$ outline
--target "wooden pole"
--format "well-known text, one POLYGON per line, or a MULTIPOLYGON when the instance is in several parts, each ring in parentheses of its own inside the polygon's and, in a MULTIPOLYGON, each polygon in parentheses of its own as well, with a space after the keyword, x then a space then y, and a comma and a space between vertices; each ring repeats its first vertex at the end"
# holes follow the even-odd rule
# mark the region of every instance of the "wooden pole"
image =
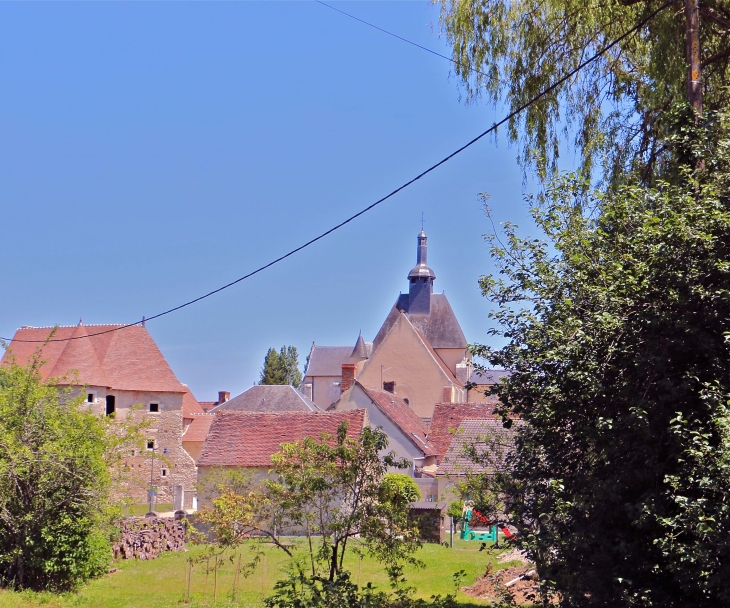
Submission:
POLYGON ((262 587, 262 597, 265 597, 266 593, 266 585, 267 563, 267 557, 264 553, 263 562, 262 587))
POLYGON ((241 555, 239 552, 236 572, 234 578, 232 595, 235 602, 236 596, 238 581, 240 575, 241 563, 241 555))
POLYGON ((189 566, 188 561, 189 563, 189 557, 188 559, 185 563, 184 572, 184 603, 187 603, 187 596, 188 582, 189 566))
POLYGON ((214 570, 214 590, 213 595, 214 603, 217 599, 217 589, 218 567, 218 557, 217 555, 215 559, 214 570))
POLYGON ((206 559, 206 576, 205 581, 204 596, 207 596, 208 579, 209 575, 209 559, 210 558, 206 559))
POLYGON ((187 595, 187 602, 190 603, 191 599, 191 582, 193 565, 192 563, 192 559, 190 559, 189 562, 188 574, 187 595))
POLYGON ((700 52, 700 33, 699 0, 684 0, 684 5, 686 25, 686 60, 688 68, 688 80, 687 84, 688 100, 694 111, 696 121, 701 117, 703 109, 703 97, 700 52))

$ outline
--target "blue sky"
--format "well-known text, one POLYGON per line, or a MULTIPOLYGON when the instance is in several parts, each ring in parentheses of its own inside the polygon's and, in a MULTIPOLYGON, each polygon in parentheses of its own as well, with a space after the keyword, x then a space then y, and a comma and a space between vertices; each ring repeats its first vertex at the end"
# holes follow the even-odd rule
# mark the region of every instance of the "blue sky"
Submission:
MULTIPOLYGON (((10 337, 20 325, 123 323, 150 316, 229 282, 309 239, 376 200, 488 127, 500 114, 488 105, 466 105, 448 62, 385 35, 313 2, 125 2, 0 3, 0 209, 1 241, 0 336, 10 337)), ((503 132, 498 141, 486 139, 407 190, 331 236, 281 264, 214 297, 146 325, 180 380, 188 384, 200 400, 212 400, 219 389, 238 393, 255 383, 268 346, 297 345, 302 364, 311 344, 353 344, 360 330, 371 341, 400 291, 407 289, 406 275, 415 262, 416 235, 424 212, 436 291, 445 291, 470 342, 487 341, 489 303, 480 295, 477 279, 492 268, 482 235, 490 229, 477 195, 488 191, 496 219, 529 226, 521 173, 503 132)), ((438 31, 438 7, 414 2, 339 2, 334 5, 441 53, 450 54, 438 31)))

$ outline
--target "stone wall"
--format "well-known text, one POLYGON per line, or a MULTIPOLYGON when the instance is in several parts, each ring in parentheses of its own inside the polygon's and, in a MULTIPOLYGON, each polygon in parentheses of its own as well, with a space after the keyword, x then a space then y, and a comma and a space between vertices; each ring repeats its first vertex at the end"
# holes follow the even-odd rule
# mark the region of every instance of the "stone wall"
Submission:
POLYGON ((89 386, 85 391, 85 396, 92 395, 92 401, 87 401, 91 410, 100 415, 106 414, 107 396, 115 396, 115 416, 117 420, 128 420, 131 414, 137 420, 147 419, 150 426, 144 430, 145 439, 152 443, 153 449, 136 450, 123 459, 126 479, 116 498, 128 498, 137 503, 149 503, 150 479, 157 492, 156 503, 174 503, 175 486, 182 486, 185 496, 183 509, 192 509, 195 494, 196 474, 195 462, 182 445, 183 424, 182 415, 182 393, 172 393, 112 390, 101 387, 89 386), (150 412, 150 404, 157 404, 158 412, 150 412), (132 408, 137 405, 142 407, 136 411, 132 408))

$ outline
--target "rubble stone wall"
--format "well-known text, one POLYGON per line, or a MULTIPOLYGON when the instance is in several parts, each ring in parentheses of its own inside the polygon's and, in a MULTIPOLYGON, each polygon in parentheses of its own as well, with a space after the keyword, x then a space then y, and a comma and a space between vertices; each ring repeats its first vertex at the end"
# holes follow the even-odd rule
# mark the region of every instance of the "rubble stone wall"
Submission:
POLYGON ((152 450, 137 450, 123 459, 128 479, 116 498, 129 498, 135 503, 148 503, 150 483, 157 489, 157 504, 174 503, 175 486, 182 486, 184 493, 183 509, 192 509, 195 494, 196 472, 195 462, 182 445, 183 424, 182 415, 182 393, 172 393, 116 390, 89 386, 84 394, 91 395, 90 408, 99 415, 106 414, 106 397, 115 396, 115 416, 117 420, 127 420, 131 413, 134 419, 147 419, 150 426, 143 431, 147 440, 154 442, 154 458, 152 450), (157 404, 158 412, 149 412, 151 403, 157 404), (141 409, 133 411, 135 405, 141 405, 141 409))

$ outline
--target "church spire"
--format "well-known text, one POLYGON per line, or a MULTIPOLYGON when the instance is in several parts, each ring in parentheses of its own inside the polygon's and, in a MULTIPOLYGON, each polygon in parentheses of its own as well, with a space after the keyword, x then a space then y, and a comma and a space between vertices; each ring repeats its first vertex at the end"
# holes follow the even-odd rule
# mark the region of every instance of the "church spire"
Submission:
POLYGON ((417 264, 410 272, 408 276, 409 282, 409 303, 408 310, 409 314, 430 314, 431 304, 431 295, 433 291, 433 282, 436 276, 432 269, 427 265, 427 236, 422 229, 417 238, 418 243, 417 248, 417 264))

